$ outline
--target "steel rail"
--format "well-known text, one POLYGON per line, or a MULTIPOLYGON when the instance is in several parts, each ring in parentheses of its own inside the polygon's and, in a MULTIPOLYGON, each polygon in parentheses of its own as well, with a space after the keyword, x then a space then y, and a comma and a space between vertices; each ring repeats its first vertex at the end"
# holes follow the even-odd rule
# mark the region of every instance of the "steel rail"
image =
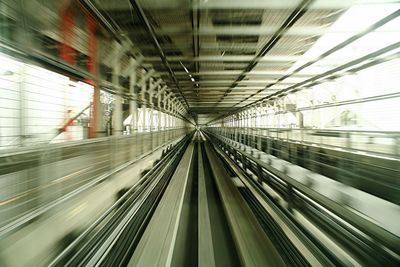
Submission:
POLYGON ((360 234, 358 231, 331 214, 326 212, 320 205, 295 190, 291 199, 296 211, 289 212, 287 205, 274 201, 275 195, 273 198, 265 189, 266 185, 282 196, 288 197, 288 190, 286 184, 282 191, 275 182, 276 176, 266 170, 259 171, 259 167, 250 166, 245 164, 240 167, 237 164, 236 160, 246 161, 245 157, 237 156, 234 148, 218 144, 214 142, 216 149, 224 160, 233 168, 249 191, 245 193, 250 196, 250 191, 256 198, 250 201, 255 204, 256 200, 266 209, 273 218, 289 234, 288 236, 304 255, 307 260, 313 260, 309 263, 313 266, 347 266, 352 264, 347 257, 341 257, 338 255, 334 255, 330 249, 320 242, 320 238, 309 231, 307 227, 298 222, 295 215, 298 212, 307 217, 317 226, 340 243, 351 255, 355 256, 355 261, 360 260, 365 263, 376 265, 382 264, 386 266, 395 266, 396 259, 389 255, 382 246, 366 236, 360 234), (254 174, 258 176, 257 181, 249 176, 254 174), (252 174, 244 170, 249 168, 252 174), (374 253, 379 253, 375 256, 371 257, 374 253), (317 259, 323 262, 314 261, 317 259), (304 244, 308 247, 304 249, 304 244), (363 244, 366 246, 359 246, 363 244))
POLYGON ((104 260, 104 256, 107 255, 111 248, 127 225, 127 220, 132 220, 132 216, 135 216, 151 192, 158 183, 167 169, 171 162, 179 156, 179 152, 186 141, 182 140, 179 145, 173 149, 165 156, 164 160, 159 162, 131 188, 98 218, 52 261, 48 266, 55 266, 64 265, 63 261, 68 260, 66 264, 72 266, 77 263, 77 261, 88 264, 92 266, 104 260), (133 203, 137 207, 128 209, 126 208, 133 203), (102 228, 97 229, 102 223, 106 223, 102 228), (131 214, 125 214, 125 210, 131 211, 131 214), (122 224, 121 220, 126 220, 122 224), (74 252, 79 247, 75 254, 74 252), (89 239, 85 241, 88 237, 89 239))
POLYGON ((213 244, 212 234, 212 230, 209 206, 207 198, 207 190, 205 173, 201 147, 199 144, 198 155, 198 228, 199 226, 198 233, 198 262, 200 267, 215 267, 216 265, 213 244))
POLYGON ((396 235, 375 224, 367 219, 362 217, 329 198, 317 192, 313 189, 291 177, 285 173, 271 166, 267 163, 262 161, 255 156, 250 154, 245 151, 239 151, 247 160, 250 160, 259 166, 283 180, 288 185, 297 190, 306 196, 312 199, 322 206, 365 233, 369 234, 373 238, 377 240, 393 252, 400 255, 400 249, 398 245, 399 239, 396 235))
POLYGON ((242 169, 237 164, 229 155, 226 151, 216 145, 214 145, 217 152, 221 157, 235 173, 248 190, 254 197, 252 201, 259 203, 260 208, 264 209, 265 216, 271 217, 273 220, 273 224, 280 228, 284 235, 286 234, 287 237, 294 246, 298 248, 301 253, 311 266, 334 266, 339 263, 336 260, 332 261, 320 249, 315 240, 310 239, 297 224, 293 222, 293 218, 274 201, 272 197, 266 195, 261 183, 249 177, 249 175, 242 169))
POLYGON ((182 266, 182 255, 178 255, 176 248, 182 246, 182 239, 178 237, 179 231, 182 227, 183 220, 181 216, 185 217, 184 204, 186 202, 191 181, 190 180, 193 169, 194 144, 190 144, 179 163, 173 176, 164 194, 139 243, 136 248, 128 266, 182 266))
POLYGON ((211 170, 221 198, 224 209, 240 260, 243 266, 286 266, 270 239, 266 235, 262 229, 253 213, 233 183, 229 181, 230 177, 224 168, 221 161, 217 157, 209 144, 205 144, 206 151, 210 164, 211 170))

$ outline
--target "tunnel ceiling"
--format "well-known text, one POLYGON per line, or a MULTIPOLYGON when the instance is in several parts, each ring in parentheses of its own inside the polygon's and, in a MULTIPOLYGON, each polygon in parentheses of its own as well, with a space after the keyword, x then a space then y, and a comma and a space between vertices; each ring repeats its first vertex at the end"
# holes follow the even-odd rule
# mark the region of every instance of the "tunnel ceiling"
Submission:
MULTIPOLYGON (((293 84, 289 82, 282 82, 264 89, 267 85, 275 84, 278 79, 288 73, 289 68, 302 56, 342 13, 348 6, 350 1, 332 1, 326 0, 306 1, 292 0, 288 1, 276 0, 233 0, 229 1, 213 0, 186 1, 182 0, 143 0, 138 2, 143 10, 170 65, 185 99, 189 103, 190 112, 198 114, 200 123, 209 121, 215 117, 235 110, 267 96, 293 84)), ((145 63, 152 65, 171 89, 178 92, 176 85, 160 57, 149 32, 134 6, 127 0, 96 0, 100 10, 113 20, 138 48, 145 57, 145 63)))

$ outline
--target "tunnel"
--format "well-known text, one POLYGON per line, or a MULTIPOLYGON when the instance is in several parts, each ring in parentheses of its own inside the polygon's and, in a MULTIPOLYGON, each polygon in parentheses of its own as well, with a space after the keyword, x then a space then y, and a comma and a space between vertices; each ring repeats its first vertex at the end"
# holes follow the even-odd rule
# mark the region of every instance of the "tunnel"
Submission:
POLYGON ((400 266, 400 2, 395 0, 28 0, 0 0, 0 267, 46 266, 163 267, 289 266, 400 266))

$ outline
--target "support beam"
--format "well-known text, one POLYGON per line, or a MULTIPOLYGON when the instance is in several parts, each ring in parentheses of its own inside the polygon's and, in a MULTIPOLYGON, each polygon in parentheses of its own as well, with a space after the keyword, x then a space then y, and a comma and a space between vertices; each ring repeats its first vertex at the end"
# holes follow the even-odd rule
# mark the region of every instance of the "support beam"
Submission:
POLYGON ((130 108, 131 119, 130 126, 130 132, 132 133, 137 131, 138 125, 137 126, 138 120, 138 114, 137 95, 135 91, 136 79, 136 70, 137 64, 138 64, 136 60, 132 58, 130 58, 129 74, 130 80, 130 93, 134 99, 131 99, 129 108, 130 108))
MULTIPOLYGON (((174 62, 185 61, 190 62, 194 61, 207 62, 243 62, 252 61, 254 58, 254 56, 222 56, 224 57, 218 56, 201 56, 197 57, 181 56, 170 56, 166 59, 170 62, 174 62)), ((300 56, 285 56, 267 55, 260 58, 258 58, 257 61, 262 62, 291 62, 296 61, 302 57, 300 56)), ((157 57, 145 57, 143 62, 159 62, 161 58, 157 57)))
POLYGON ((145 95, 148 87, 146 82, 143 82, 141 85, 141 93, 140 91, 141 96, 141 100, 142 104, 141 106, 143 117, 141 131, 145 132, 146 130, 147 132, 147 124, 148 126, 147 117, 147 106, 148 102, 146 99, 145 95))
POLYGON ((155 34, 154 29, 149 22, 146 15, 138 1, 139 0, 130 0, 129 2, 137 13, 140 19, 146 27, 146 28, 150 35, 152 40, 155 47, 158 51, 159 52, 159 56, 167 69, 170 75, 176 86, 176 88, 183 98, 187 107, 187 109, 189 109, 189 105, 181 91, 178 80, 177 79, 160 45, 155 34))
MULTIPOLYGON (((248 26, 210 26, 204 25, 198 30, 193 30, 186 26, 176 26, 162 27, 155 31, 158 36, 162 36, 169 35, 167 36, 193 35, 193 37, 204 36, 225 36, 223 35, 234 36, 264 36, 273 35, 280 27, 276 25, 248 26)), ((292 27, 284 36, 304 37, 311 36, 318 36, 326 33, 327 29, 329 25, 324 25, 320 26, 300 26, 292 27)), ((350 30, 333 31, 332 33, 346 33, 350 32, 350 30)))
MULTIPOLYGON (((236 76, 241 74, 243 72, 240 70, 217 70, 213 71, 205 71, 195 72, 191 73, 191 75, 196 76, 236 76)), ((287 74, 287 71, 275 71, 267 70, 269 71, 252 70, 252 71, 247 73, 247 76, 259 76, 263 77, 268 76, 281 76, 287 74)), ((174 73, 178 76, 184 76, 185 79, 188 75, 186 72, 182 71, 174 73)), ((308 74, 299 74, 292 76, 295 77, 308 77, 313 75, 315 74, 311 74, 307 73, 308 74)), ((165 75, 168 73, 164 72, 159 72, 160 75, 165 75)))
POLYGON ((65 1, 61 6, 61 13, 60 17, 61 25, 61 41, 59 53, 60 58, 69 64, 74 65, 76 64, 76 52, 73 46, 75 35, 74 29, 75 27, 75 18, 74 9, 71 1, 65 1))
POLYGON ((143 76, 142 76, 140 80, 137 84, 137 86, 142 87, 149 79, 153 74, 154 76, 155 71, 152 69, 150 70, 143 76))
MULTIPOLYGON (((228 2, 224 0, 213 0, 211 1, 201 1, 195 2, 193 8, 204 10, 221 9, 238 9, 242 10, 251 9, 294 9, 300 1, 298 0, 291 1, 273 0, 264 1, 254 0, 231 0, 228 2)), ((356 0, 343 1, 339 0, 321 0, 316 2, 310 6, 310 9, 324 10, 325 9, 341 9, 350 7, 356 0)), ((386 2, 390 3, 394 1, 390 0, 382 0, 382 2, 386 2)))
POLYGON ((121 43, 117 42, 118 41, 113 41, 113 46, 112 50, 102 61, 104 64, 111 63, 111 67, 114 67, 112 66, 113 62, 117 59, 120 59, 123 55, 129 51, 132 47, 131 43, 127 40, 126 40, 121 43))
MULTIPOLYGON (((115 135, 122 135, 123 127, 123 121, 122 116, 123 118, 122 108, 122 104, 123 100, 122 97, 122 93, 120 90, 118 93, 114 95, 114 109, 112 115, 112 125, 113 129, 112 134, 115 135)), ((119 85, 120 65, 118 61, 114 66, 113 71, 112 81, 114 85, 119 85)))

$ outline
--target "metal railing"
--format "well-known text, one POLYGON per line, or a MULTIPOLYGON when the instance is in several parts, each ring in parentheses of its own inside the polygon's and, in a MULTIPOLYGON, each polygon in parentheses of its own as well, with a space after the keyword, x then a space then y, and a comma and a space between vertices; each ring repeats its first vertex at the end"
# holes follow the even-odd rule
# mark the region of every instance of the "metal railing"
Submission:
POLYGON ((316 145, 325 147, 351 151, 362 152, 400 158, 400 132, 371 131, 351 130, 312 129, 273 128, 251 128, 229 127, 211 127, 210 130, 218 134, 232 139, 236 141, 245 139, 245 144, 250 146, 257 147, 257 138, 261 137, 290 142, 300 143, 306 145, 316 145), (255 138, 246 137, 251 136, 255 138))
POLYGON ((229 139, 242 145, 245 150, 257 149, 279 159, 299 166, 374 195, 399 205, 400 201, 399 195, 400 189, 400 158, 399 154, 400 142, 400 132, 375 132, 359 131, 307 129, 280 129, 212 127, 206 130, 216 135, 229 139))
POLYGON ((137 133, 127 136, 115 136, 67 143, 0 151, 0 232, 19 218, 32 214, 38 209, 63 197, 88 184, 101 176, 106 176, 114 170, 122 167, 139 159, 163 145, 186 135, 187 128, 177 128, 163 131, 146 133, 137 133))

